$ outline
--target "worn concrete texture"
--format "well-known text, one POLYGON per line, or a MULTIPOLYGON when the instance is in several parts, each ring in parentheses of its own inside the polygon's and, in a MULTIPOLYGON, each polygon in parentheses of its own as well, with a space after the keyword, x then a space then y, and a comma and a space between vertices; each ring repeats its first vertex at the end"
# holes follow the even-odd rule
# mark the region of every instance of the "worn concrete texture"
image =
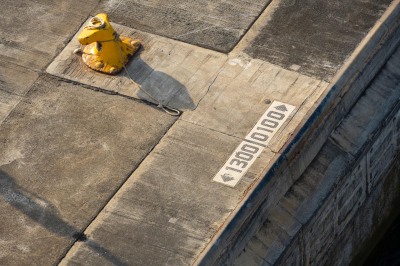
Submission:
POLYGON ((273 151, 278 152, 286 142, 296 128, 319 98, 328 88, 328 83, 302 75, 294 71, 289 71, 272 64, 254 59, 250 59, 245 57, 231 58, 224 66, 219 73, 217 78, 210 88, 208 93, 200 103, 194 112, 187 112, 183 114, 182 119, 190 122, 238 137, 243 138, 255 124, 265 111, 268 102, 276 100, 290 104, 296 107, 295 113, 287 126, 278 133, 280 137, 275 137, 268 145, 273 151))
POLYGON ((266 169, 276 158, 279 151, 324 90, 328 84, 256 60, 244 63, 237 59, 225 66, 197 109, 185 112, 181 119, 176 123, 128 180, 102 212, 91 224, 85 232, 88 237, 88 242, 75 244, 62 262, 68 265, 88 261, 92 264, 104 264, 107 259, 89 246, 93 242, 99 243, 117 257, 121 263, 137 265, 151 264, 182 265, 192 264, 214 235, 218 233, 228 217, 236 208, 253 184, 257 182, 266 169), (268 107, 264 97, 271 100, 282 99, 298 106, 297 111, 278 134, 279 141, 271 143, 271 148, 265 150, 238 185, 234 189, 211 181, 214 176, 259 117, 268 107), (203 120, 195 121, 201 117, 197 112, 210 119, 206 112, 214 113, 216 109, 220 110, 218 117, 221 123, 207 123, 203 120), (245 99, 242 106, 238 105, 236 110, 219 104, 224 99, 234 105, 245 97, 246 93, 253 96, 245 99), (263 80, 276 78, 276 84, 265 86, 263 80), (281 88, 281 98, 272 92, 281 88), (223 120, 223 116, 231 118, 223 120), (128 244, 124 239, 129 238, 128 244), (232 84, 227 81, 233 79, 232 84), (249 88, 246 92, 243 87, 249 88), (133 246, 129 243, 138 243, 133 246))
MULTIPOLYGON (((160 143, 128 180, 113 199, 85 232, 89 239, 99 243, 118 256, 125 265, 189 265, 205 246, 210 238, 234 209, 237 200, 247 188, 246 182, 233 189, 211 182, 211 178, 226 159, 224 155, 230 152, 240 143, 240 139, 207 129, 187 122, 179 121, 173 126, 160 143)), ((63 263, 72 265, 76 262, 88 261, 92 265, 105 263, 105 259, 98 254, 84 243, 77 243, 67 255, 63 263)))
POLYGON ((156 102, 142 91, 149 93, 158 101, 169 106, 185 111, 181 119, 199 125, 242 138, 263 114, 268 106, 265 101, 269 102, 277 100, 296 106, 296 114, 291 121, 290 127, 271 143, 271 148, 275 151, 279 150, 296 127, 302 120, 318 99, 326 90, 330 83, 302 75, 292 70, 285 70, 278 66, 240 54, 233 54, 227 55, 138 31, 113 23, 115 29, 121 34, 139 39, 143 44, 143 49, 131 61, 127 66, 127 70, 133 79, 133 84, 125 72, 112 76, 96 73, 83 65, 79 56, 72 54, 73 50, 79 47, 79 43, 75 40, 71 41, 49 66, 46 71, 51 74, 108 91, 148 101, 156 102))
POLYGON ((125 70, 115 76, 107 75, 95 72, 84 65, 80 56, 73 54, 74 49, 81 47, 76 37, 87 23, 85 22, 71 41, 49 66, 46 71, 51 74, 116 93, 127 96, 145 100, 156 104, 161 103, 184 111, 195 109, 217 77, 220 69, 228 59, 226 55, 154 35, 145 33, 113 23, 113 27, 119 34, 140 40, 142 46, 138 53, 131 59, 125 70))
POLYGON ((73 1, 50 1, 46 0, 20 1, 13 1, 5 0, 1 2, 0 18, 0 123, 4 120, 29 89, 37 78, 39 73, 44 67, 48 65, 53 58, 64 46, 93 8, 93 5, 97 4, 97 0, 91 0, 83 2, 75 0, 73 1))
POLYGON ((129 175, 147 155, 176 119, 156 109, 121 97, 107 95, 86 89, 80 86, 58 81, 50 77, 44 76, 37 81, 29 92, 0 127, 0 203, 3 221, 0 225, 0 265, 49 265, 55 263, 71 244, 78 238, 80 233, 97 214, 129 175))
POLYGON ((343 63, 388 7, 392 0, 370 0, 366 1, 360 0, 331 1, 317 0, 300 1, 290 0, 273 2, 265 14, 265 23, 256 31, 258 32, 245 50, 250 55, 255 58, 259 58, 281 66, 288 69, 296 69, 298 72, 325 80, 330 80, 343 63))
MULTIPOLYGON (((93 264, 105 263, 106 259, 89 247, 92 240, 98 243, 115 253, 120 261, 127 264, 192 264, 223 224, 229 215, 238 205, 249 189, 261 176, 323 93, 328 89, 328 83, 240 54, 227 55, 130 29, 117 24, 112 24, 119 33, 141 39, 145 48, 132 61, 127 68, 136 83, 152 93, 157 98, 174 107, 184 107, 185 98, 191 100, 193 108, 184 108, 184 114, 143 163, 139 169, 135 171, 116 196, 85 232, 88 236, 88 243, 76 243, 62 262, 72 264, 88 260, 93 264), (296 106, 295 112, 234 190, 210 181, 274 99, 296 106), (127 236, 132 242, 141 244, 132 249, 120 239, 127 236), (176 212, 184 218, 176 217, 176 212)), ((109 91, 151 101, 122 74, 112 77, 95 73, 81 65, 79 56, 71 54, 79 45, 73 40, 47 69, 49 73, 109 91)))
POLYGON ((237 266, 244 262, 248 265, 259 265, 263 263, 285 265, 294 260, 307 265, 348 265, 360 248, 361 244, 368 238, 369 234, 378 230, 383 220, 389 216, 390 209, 394 206, 399 190, 398 180, 386 180, 385 174, 391 165, 398 165, 399 160, 395 158, 400 147, 398 142, 400 119, 399 105, 400 89, 400 46, 377 75, 349 113, 335 129, 316 157, 306 170, 281 199, 277 206, 272 209, 267 220, 249 242, 236 260, 237 266), (292 242, 300 242, 301 250, 289 245, 292 242), (277 212, 284 213, 274 220, 277 212), (387 199, 388 206, 381 207, 387 199), (334 258, 327 254, 335 254, 334 258))
POLYGON ((35 70, 39 70, 48 64, 58 51, 59 52, 69 39, 75 32, 79 26, 87 17, 90 11, 98 1, 96 0, 91 0, 83 2, 75 0, 71 1, 50 1, 46 0, 18 1, 3 0, 1 4, 0 17, 0 60, 4 62, 12 63, 26 67, 35 70))
MULTIPOLYGON (((344 41, 337 45, 348 55, 368 29, 367 17, 372 25, 386 5, 366 2, 339 6, 331 3, 306 2, 308 8, 320 5, 335 16, 340 8, 351 7, 343 18, 345 22, 338 31, 322 15, 311 14, 297 2, 277 1, 263 12, 269 1, 221 1, 202 3, 194 1, 100 1, 65 1, 35 0, 27 2, 6 0, 2 2, 0 32, 0 207, 3 219, 0 228, 0 265, 47 265, 60 264, 111 265, 185 265, 193 263, 226 227, 240 205, 266 173, 329 89, 329 77, 343 62, 344 57, 332 63, 338 65, 326 67, 324 53, 331 48, 329 34, 343 35, 344 41), (87 69, 71 51, 76 47, 76 40, 70 41, 88 17, 102 11, 107 11, 118 32, 142 39, 144 49, 127 66, 136 84, 154 93, 161 102, 183 110, 184 114, 178 118, 171 117, 143 101, 136 101, 131 97, 151 101, 123 75, 106 76, 87 69), (297 106, 295 111, 235 188, 213 183, 212 178, 274 99, 297 106), (304 17, 311 17, 315 31, 327 32, 321 42, 307 42, 309 34, 304 17), (252 24, 260 19, 262 23, 271 15, 270 22, 281 34, 274 43, 264 35, 271 31, 268 25, 252 24), (297 42, 313 48, 317 51, 304 49, 288 53, 289 45, 297 42), (245 39, 229 54, 220 53, 231 51, 245 34, 245 39), (270 51, 282 51, 279 57, 270 56, 270 51), (343 29, 349 25, 353 27, 350 34, 343 29), (266 40, 270 46, 262 57, 266 40), (288 22, 280 20, 279 16, 292 18, 288 22), (361 21, 353 21, 351 16, 360 16, 361 21), (361 8, 358 14, 353 7, 358 4, 361 8), (318 27, 318 21, 331 27, 318 27)), ((292 214, 282 207, 270 213, 263 232, 271 243, 274 237, 281 238, 270 258, 275 258, 299 228, 300 222, 291 223, 292 214)), ((274 179, 268 191, 268 197, 278 199, 293 182, 290 168, 283 179, 274 179)), ((293 246, 289 249, 294 253, 298 250, 293 246)), ((254 206, 246 205, 249 211, 254 206)))
POLYGON ((271 0, 257 0, 253 1, 243 0, 226 1, 220 0, 215 1, 175 0, 166 2, 161 0, 151 1, 119 0, 115 1, 104 1, 99 6, 91 15, 101 12, 107 12, 111 14, 115 22, 133 28, 146 32, 148 32, 215 50, 223 52, 229 52, 262 12, 271 0))
POLYGON ((383 181, 378 185, 373 193, 367 200, 357 216, 355 218, 353 224, 346 228, 340 239, 338 244, 330 250, 332 261, 337 260, 339 261, 342 253, 352 249, 355 256, 352 261, 352 265, 360 265, 368 263, 372 265, 394 265, 399 264, 399 253, 398 233, 399 235, 398 221, 400 196, 400 158, 396 158, 394 163, 388 174, 383 177, 383 181))

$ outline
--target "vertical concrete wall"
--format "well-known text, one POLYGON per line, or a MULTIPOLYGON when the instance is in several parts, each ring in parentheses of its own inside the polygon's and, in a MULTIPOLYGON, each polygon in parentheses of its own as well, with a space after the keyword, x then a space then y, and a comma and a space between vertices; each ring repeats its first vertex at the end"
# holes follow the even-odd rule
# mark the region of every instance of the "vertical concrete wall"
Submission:
POLYGON ((348 265, 353 259, 358 263, 362 263, 369 248, 379 241, 378 237, 386 223, 395 217, 399 212, 397 205, 400 199, 400 158, 398 154, 399 145, 400 111, 393 115, 375 135, 372 141, 358 159, 333 188, 333 190, 321 206, 293 240, 275 265, 348 265))
MULTIPOLYGON (((366 240, 370 238, 392 214, 396 200, 400 194, 400 181, 397 175, 399 160, 400 132, 400 47, 397 47, 390 58, 368 85, 349 111, 331 133, 316 156, 276 205, 269 208, 269 214, 261 227, 246 244, 235 261, 237 265, 346 265, 359 253, 366 240)), ((230 264, 229 259, 224 262, 230 264)))
POLYGON ((347 264, 351 261, 354 265, 361 265, 368 257, 369 253, 374 246, 379 242, 380 238, 389 224, 399 213, 398 205, 400 198, 400 158, 397 157, 386 175, 379 177, 383 180, 378 183, 366 200, 364 204, 355 215, 352 221, 335 241, 332 247, 328 252, 329 256, 329 264, 347 264))
POLYGON ((283 151, 282 155, 267 173, 264 178, 243 202, 242 206, 223 231, 197 261, 198 265, 245 265, 302 264, 318 264, 333 245, 336 236, 344 231, 371 193, 371 189, 379 183, 379 175, 388 167, 392 160, 385 157, 395 151, 393 143, 378 139, 380 135, 389 137, 388 133, 379 131, 390 125, 396 109, 400 91, 398 87, 398 47, 400 40, 400 6, 394 3, 365 38, 333 81, 329 93, 322 98, 319 105, 283 151), (377 155, 385 159, 385 163, 374 159, 377 155), (390 145, 377 149, 380 144, 390 145), (375 169, 372 175, 369 175, 371 169, 375 169), (370 88, 375 81, 375 87, 370 88))

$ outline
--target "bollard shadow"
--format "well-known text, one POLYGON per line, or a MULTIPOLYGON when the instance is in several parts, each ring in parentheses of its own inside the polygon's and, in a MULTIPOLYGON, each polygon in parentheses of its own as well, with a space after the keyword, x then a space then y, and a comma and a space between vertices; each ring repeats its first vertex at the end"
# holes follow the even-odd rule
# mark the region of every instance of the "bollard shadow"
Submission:
MULTIPOLYGON (((150 66, 140 57, 141 49, 130 61, 127 65, 126 68, 134 82, 138 84, 141 88, 138 93, 138 97, 146 99, 154 98, 157 101, 165 105, 181 110, 194 110, 196 106, 186 86, 171 76, 163 72, 155 70, 150 66), (148 97, 150 93, 151 97, 148 97)), ((182 71, 182 76, 186 70, 180 67, 176 72, 182 71)), ((128 78, 128 74, 123 71, 122 74, 128 78)))
POLYGON ((4 201, 43 227, 50 232, 57 235, 71 238, 75 241, 82 241, 85 245, 110 262, 115 265, 123 266, 127 265, 109 251, 94 241, 88 239, 81 231, 62 219, 56 207, 51 203, 33 193, 26 191, 15 182, 14 179, 5 172, 0 169, 0 200, 4 201))

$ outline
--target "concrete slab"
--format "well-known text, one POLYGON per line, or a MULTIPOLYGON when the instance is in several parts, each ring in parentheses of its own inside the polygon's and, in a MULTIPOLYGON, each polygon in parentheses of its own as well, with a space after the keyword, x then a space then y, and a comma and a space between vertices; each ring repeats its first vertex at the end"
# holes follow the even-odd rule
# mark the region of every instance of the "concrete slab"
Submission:
POLYGON ((79 56, 71 53, 80 46, 76 35, 66 47, 48 67, 47 72, 60 77, 132 97, 152 102, 156 102, 143 91, 144 90, 162 103, 178 109, 187 110, 195 109, 198 103, 204 96, 216 77, 219 70, 227 59, 226 55, 150 34, 143 33, 133 29, 119 25, 112 25, 119 34, 139 39, 143 46, 139 55, 135 55, 127 66, 127 70, 136 84, 132 83, 128 76, 124 71, 116 76, 112 76, 98 73, 86 67, 79 56))
MULTIPOLYGON (((76 243, 60 265, 72 265, 76 262, 84 262, 90 264, 106 264, 107 260, 100 252, 90 248, 91 241, 98 243, 117 257, 125 265, 190 265, 196 257, 224 223, 229 214, 233 211, 248 187, 248 184, 254 181, 250 172, 245 181, 233 189, 217 183, 211 182, 211 178, 226 159, 225 155, 231 152, 240 143, 240 139, 183 121, 178 121, 168 132, 154 150, 128 180, 112 200, 85 232, 88 237, 89 241, 76 243)), ((254 166, 252 171, 257 171, 254 166)))
POLYGON ((111 20, 117 23, 151 33, 179 40, 207 48, 223 52, 229 52, 266 7, 271 0, 257 0, 253 1, 243 0, 225 1, 221 0, 204 2, 193 0, 186 1, 176 0, 166 2, 161 0, 153 1, 118 0, 116 1, 103 1, 92 15, 101 12, 108 12, 111 16, 111 20))
POLYGON ((89 69, 83 65, 79 56, 73 54, 72 51, 80 46, 75 36, 55 60, 47 67, 47 72, 60 77, 128 96, 152 102, 155 102, 141 91, 140 87, 147 91, 164 104, 186 111, 181 119, 241 138, 251 129, 268 107, 265 101, 269 102, 277 100, 297 106, 297 114, 292 122, 291 127, 273 141, 271 145, 275 151, 279 150, 323 92, 327 89, 328 83, 302 75, 294 71, 285 70, 278 66, 239 54, 234 53, 227 55, 149 34, 144 33, 113 23, 114 28, 120 33, 142 40, 144 48, 140 53, 131 60, 127 67, 136 84, 132 84, 131 80, 123 72, 116 76, 105 75, 89 69))
POLYGON ((86 89, 80 86, 62 82, 47 76, 42 76, 34 85, 24 99, 20 102, 0 128, 0 207, 2 214, 2 222, 0 226, 0 265, 51 265, 56 263, 73 242, 82 238, 80 234, 103 207, 130 174, 135 169, 174 122, 174 118, 149 106, 118 96, 112 96, 86 89))
MULTIPOLYGON (((78 47, 75 37, 47 69, 49 73, 64 78, 64 83, 44 75, 0 129, 0 150, 1 202, 0 209, 8 215, 0 231, 0 264, 27 264, 34 258, 40 264, 54 264, 75 243, 61 264, 133 264, 150 265, 159 263, 176 265, 192 263, 221 230, 232 230, 225 227, 238 210, 258 211, 257 206, 241 205, 280 154, 294 132, 299 129, 327 89, 329 78, 344 61, 333 61, 350 52, 358 41, 351 37, 365 35, 364 21, 360 22, 360 33, 356 25, 351 35, 335 31, 329 20, 327 31, 342 36, 339 52, 330 47, 332 36, 323 36, 318 44, 310 37, 304 17, 325 20, 316 14, 309 14, 300 4, 283 0, 275 3, 271 23, 264 27, 266 33, 278 31, 280 37, 273 43, 262 31, 251 43, 245 42, 228 55, 146 33, 115 24, 117 31, 143 40, 144 48, 127 67, 138 85, 131 84, 123 74, 112 78, 83 68, 78 58, 70 52, 78 47), (274 99, 297 106, 295 112, 234 189, 210 181, 274 99), (139 90, 139 85, 153 93, 161 102, 186 111, 158 145, 151 151, 175 120, 150 107, 122 97, 97 93, 72 84, 71 80, 126 96, 152 101, 139 90), (289 50, 296 40, 306 56, 301 57, 289 50), (140 162, 142 162, 115 196, 110 198, 140 162), (87 227, 87 237, 79 233, 87 227), (251 57, 242 53, 242 47, 251 57)), ((268 1, 226 3, 222 1, 204 4, 192 1, 176 2, 139 2, 118 0, 102 2, 91 14, 110 10, 112 20, 136 28, 226 52, 232 49, 262 11, 268 1)), ((5 41, 0 41, 0 60, 40 71, 75 32, 97 2, 33 0, 32 4, 20 3, 15 6, 7 0, 0 32, 5 41), (33 20, 26 22, 16 15, 23 11, 40 22, 36 29, 33 20), (18 34, 16 39, 7 29, 13 24, 18 34)), ((11 77, 12 73, 27 73, 28 81, 36 79, 35 73, 15 68, 5 75, 7 86, 3 114, 10 112, 30 86, 11 77)), ((267 184, 272 187, 263 197, 279 199, 291 185, 293 175, 288 174, 267 184)), ((298 224, 278 225, 276 220, 271 220, 275 238, 295 234, 298 224)), ((284 208, 301 222, 304 217, 297 213, 304 202, 293 200, 298 208, 284 208)), ((328 8, 335 16, 336 4, 313 2, 305 6, 328 8)), ((375 5, 364 1, 360 12, 373 10, 375 5)), ((261 256, 265 249, 257 249, 257 261, 267 263, 261 256)), ((305 198, 308 191, 301 185, 297 192, 305 198)), ((310 187, 318 186, 321 177, 316 175, 310 187)), ((282 245, 271 246, 274 254, 282 251, 282 245)), ((363 13, 360 17, 367 20, 369 16, 363 13)), ((372 13, 371 23, 378 17, 372 13)))
POLYGON ((24 96, 34 82, 39 76, 37 72, 28 69, 15 64, 10 63, 2 61, 0 61, 0 90, 13 94, 21 96, 24 96))
POLYGON ((183 114, 182 119, 221 132, 241 138, 245 136, 256 123, 268 107, 270 102, 275 100, 296 106, 296 110, 289 123, 278 132, 268 145, 274 152, 278 152, 282 147, 319 98, 326 90, 329 84, 325 82, 308 77, 295 72, 286 70, 272 64, 240 55, 241 56, 232 56, 222 68, 206 96, 199 104, 198 108, 193 112, 187 112, 183 114))
POLYGON ((0 126, 2 121, 6 118, 11 111, 18 103, 26 93, 32 85, 39 75, 36 72, 14 64, 0 61, 0 126))
POLYGON ((0 61, 5 62, 9 62, 35 70, 42 70, 62 48, 70 37, 87 17, 94 4, 98 2, 97 0, 91 0, 83 2, 77 1, 42 1, 38 0, 26 2, 27 1, 19 1, 3 0, 0 12, 0 61))
MULTIPOLYGON (((76 242, 61 264, 71 264, 87 261, 92 264, 107 264, 116 260, 123 264, 149 264, 166 263, 172 265, 191 264, 224 224, 231 213, 241 202, 253 185, 257 183, 277 157, 282 148, 313 107, 319 98, 327 89, 329 84, 257 59, 252 59, 243 54, 234 53, 227 55, 134 30, 117 24, 112 24, 118 32, 143 40, 144 48, 127 67, 137 84, 149 91, 165 104, 184 110, 184 114, 128 180, 118 193, 85 232, 89 239, 84 242, 76 242), (212 178, 275 99, 296 106, 295 112, 284 125, 236 187, 232 188, 212 182, 212 178), (94 249, 92 243, 97 243, 112 253, 113 257, 107 257, 101 249, 94 249)), ((74 38, 47 69, 47 73, 123 95, 151 101, 122 74, 110 76, 97 73, 80 64, 80 57, 71 53, 79 45, 74 38)))
POLYGON ((1 2, 0 17, 0 90, 0 124, 18 103, 39 75, 34 71, 41 71, 53 58, 62 48, 70 37, 76 30, 92 9, 94 4, 97 4, 97 0, 92 0, 81 2, 76 0, 72 1, 50 1, 46 0, 16 1, 5 0, 1 2))
POLYGON ((246 45, 244 49, 250 56, 268 61, 288 69, 294 69, 300 73, 326 80, 330 80, 343 63, 388 7, 392 0, 364 0, 336 2, 320 0, 312 1, 303 1, 281 0, 271 4, 260 19, 262 20, 258 26, 253 28, 252 39, 246 45))

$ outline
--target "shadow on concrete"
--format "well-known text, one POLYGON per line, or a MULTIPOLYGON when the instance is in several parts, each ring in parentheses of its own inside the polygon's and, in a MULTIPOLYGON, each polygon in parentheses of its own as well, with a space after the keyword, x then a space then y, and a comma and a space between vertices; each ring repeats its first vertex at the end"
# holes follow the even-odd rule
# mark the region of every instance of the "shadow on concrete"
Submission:
MULTIPOLYGON (((187 88, 180 82, 168 74, 155 70, 144 61, 140 56, 141 51, 131 59, 127 66, 127 70, 130 77, 143 89, 137 94, 141 98, 149 98, 147 94, 149 94, 159 102, 165 105, 182 110, 194 110, 196 107, 187 88)), ((127 74, 122 70, 123 75, 127 76, 127 74)))
POLYGON ((0 169, 0 198, 37 223, 52 233, 61 236, 73 238, 76 241, 82 241, 90 248, 104 258, 113 264, 123 266, 121 265, 127 265, 121 261, 108 250, 86 237, 82 232, 61 218, 57 209, 52 203, 32 193, 26 191, 15 182, 13 178, 0 169))

